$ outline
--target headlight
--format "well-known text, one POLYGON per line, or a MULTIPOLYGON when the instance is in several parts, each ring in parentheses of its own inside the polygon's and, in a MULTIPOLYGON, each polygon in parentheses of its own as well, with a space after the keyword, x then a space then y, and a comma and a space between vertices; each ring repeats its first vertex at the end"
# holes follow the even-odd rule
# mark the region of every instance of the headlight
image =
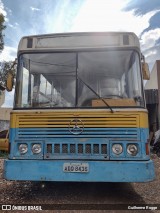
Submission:
POLYGON ((33 154, 39 154, 41 151, 41 144, 35 144, 32 146, 32 150, 33 154))
POLYGON ((137 146, 133 144, 130 144, 127 146, 127 150, 128 154, 132 155, 133 156, 137 155, 138 151, 138 150, 137 146))
POLYGON ((118 144, 114 144, 112 147, 112 150, 114 154, 118 155, 122 153, 123 149, 122 145, 118 144))
POLYGON ((20 144, 19 147, 19 151, 22 155, 23 154, 27 153, 28 149, 28 148, 27 144, 20 144))

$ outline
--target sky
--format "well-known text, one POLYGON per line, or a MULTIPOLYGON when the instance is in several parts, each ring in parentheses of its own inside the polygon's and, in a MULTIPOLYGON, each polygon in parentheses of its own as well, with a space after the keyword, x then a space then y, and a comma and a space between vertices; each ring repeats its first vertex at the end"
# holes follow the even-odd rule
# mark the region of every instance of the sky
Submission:
MULTIPOLYGON (((134 32, 139 38, 142 51, 151 70, 156 60, 160 59, 160 0, 25 0, 27 1, 19 0, 0 0, 0 11, 5 17, 6 30, 4 32, 5 36, 4 38, 5 46, 3 51, 0 55, 0 61, 6 60, 4 61, 14 60, 16 57, 18 44, 21 36, 40 34, 52 33, 71 32, 98 31, 127 31, 134 32)), ((13 105, 14 89, 11 93, 6 93, 6 100, 3 107, 12 107, 13 105)))

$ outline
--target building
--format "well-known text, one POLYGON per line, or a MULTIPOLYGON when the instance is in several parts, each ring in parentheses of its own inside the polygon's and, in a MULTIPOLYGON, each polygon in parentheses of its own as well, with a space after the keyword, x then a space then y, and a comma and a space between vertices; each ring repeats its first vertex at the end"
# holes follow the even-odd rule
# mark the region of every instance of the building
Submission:
POLYGON ((149 114, 149 119, 150 129, 153 129, 154 127, 154 130, 160 129, 160 60, 156 60, 156 61, 151 72, 150 76, 150 80, 147 81, 145 85, 145 91, 147 107, 149 114))
POLYGON ((10 114, 10 113, 12 109, 13 108, 0 108, 0 131, 7 129, 9 129, 10 114))

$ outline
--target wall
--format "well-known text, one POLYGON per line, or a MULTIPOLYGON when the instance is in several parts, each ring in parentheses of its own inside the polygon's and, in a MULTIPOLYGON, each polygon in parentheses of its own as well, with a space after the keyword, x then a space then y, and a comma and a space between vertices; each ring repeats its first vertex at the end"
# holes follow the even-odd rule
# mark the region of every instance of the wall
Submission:
POLYGON ((156 63, 155 63, 150 75, 150 80, 147 81, 145 85, 145 89, 158 89, 157 73, 157 60, 156 63))
POLYGON ((153 110, 153 106, 149 106, 150 110, 152 107, 152 110, 150 112, 149 119, 153 121, 154 120, 156 119, 157 127, 159 130, 160 128, 160 60, 156 60, 156 61, 151 72, 150 76, 150 80, 147 81, 145 85, 145 90, 149 90, 156 89, 158 90, 158 102, 157 106, 155 105, 154 109, 156 110, 153 110))
POLYGON ((10 113, 12 109, 13 108, 0 108, 0 131, 4 130, 9 128, 10 114, 10 113))

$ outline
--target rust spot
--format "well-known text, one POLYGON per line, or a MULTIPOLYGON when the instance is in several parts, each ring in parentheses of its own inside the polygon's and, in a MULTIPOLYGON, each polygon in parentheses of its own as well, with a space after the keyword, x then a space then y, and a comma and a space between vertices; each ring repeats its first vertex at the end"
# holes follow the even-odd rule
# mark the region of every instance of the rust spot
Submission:
POLYGON ((78 140, 81 142, 85 142, 89 140, 88 138, 79 138, 78 140))

